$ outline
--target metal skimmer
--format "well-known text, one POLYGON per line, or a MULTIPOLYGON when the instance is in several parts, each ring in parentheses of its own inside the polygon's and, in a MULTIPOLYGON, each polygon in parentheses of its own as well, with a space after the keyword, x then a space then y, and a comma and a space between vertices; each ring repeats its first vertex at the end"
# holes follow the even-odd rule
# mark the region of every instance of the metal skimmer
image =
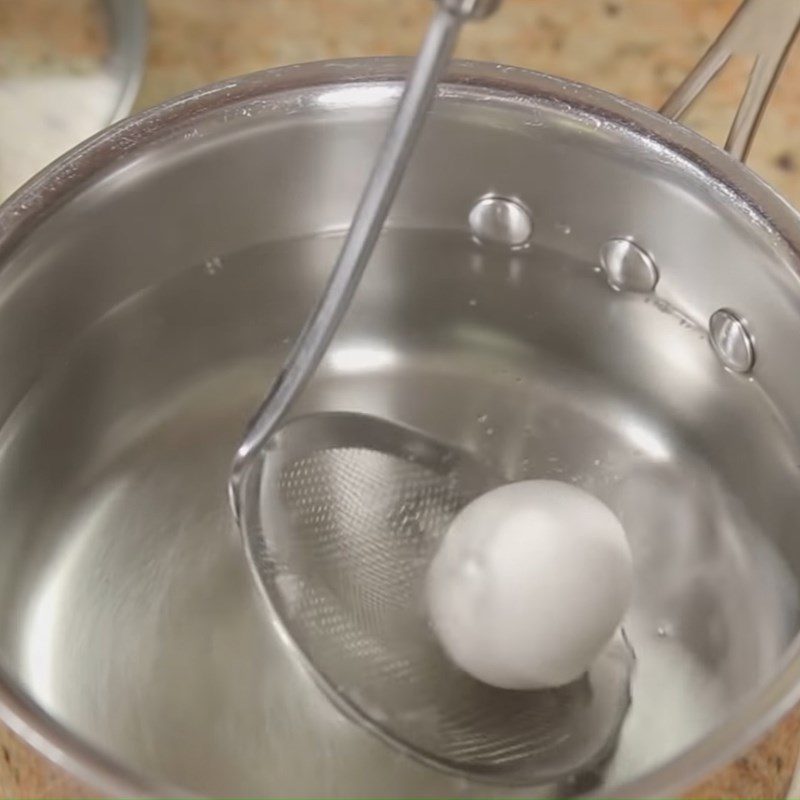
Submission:
POLYGON ((250 558, 271 605, 317 677, 343 709, 394 744, 440 766, 507 783, 535 783, 565 779, 597 764, 611 751, 629 703, 630 652, 623 641, 614 642, 583 680, 557 690, 518 692, 498 690, 474 681, 448 662, 427 624, 422 596, 427 565, 449 521, 466 503, 504 480, 469 455, 392 421, 357 414, 319 413, 285 422, 291 405, 314 372, 348 306, 373 249, 463 19, 487 16, 499 2, 444 0, 439 4, 326 290, 300 336, 280 376, 251 425, 237 453, 231 479, 231 495, 237 518, 248 542, 250 558))

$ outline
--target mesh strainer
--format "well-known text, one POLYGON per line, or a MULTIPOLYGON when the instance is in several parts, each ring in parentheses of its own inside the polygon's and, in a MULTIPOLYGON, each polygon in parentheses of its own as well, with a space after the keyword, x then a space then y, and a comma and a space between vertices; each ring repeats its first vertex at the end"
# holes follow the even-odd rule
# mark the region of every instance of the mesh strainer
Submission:
POLYGON ((247 540, 251 561, 272 607, 292 640, 335 701, 359 720, 395 744, 439 766, 509 783, 540 783, 563 779, 597 764, 611 750, 628 705, 629 651, 622 641, 613 643, 583 680, 557 690, 516 692, 494 689, 473 680, 449 663, 426 622, 423 597, 426 568, 449 521, 470 500, 505 481, 468 455, 402 425, 358 414, 321 413, 284 422, 292 403, 312 375, 348 307, 393 198, 439 76, 450 55, 462 18, 489 13, 496 0, 442 0, 433 21, 323 297, 300 335, 292 354, 240 446, 230 482, 234 510, 247 540))
POLYGON ((630 651, 623 639, 614 640, 584 679, 556 690, 522 692, 496 689, 474 680, 449 663, 427 623, 424 605, 424 582, 428 564, 450 520, 467 502, 503 481, 472 457, 402 425, 362 414, 327 412, 297 418, 284 425, 268 444, 246 495, 255 498, 244 519, 252 560, 271 605, 289 634, 338 703, 394 742, 437 765, 508 784, 551 782, 597 765, 611 750, 629 702, 630 651))

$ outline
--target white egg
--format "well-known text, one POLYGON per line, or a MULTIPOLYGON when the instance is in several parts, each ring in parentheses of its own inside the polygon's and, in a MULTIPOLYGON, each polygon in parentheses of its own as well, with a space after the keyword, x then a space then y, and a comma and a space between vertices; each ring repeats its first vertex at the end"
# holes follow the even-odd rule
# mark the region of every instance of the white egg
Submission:
POLYGON ((473 501, 454 518, 430 566, 426 586, 429 616, 442 645, 454 663, 477 679, 499 688, 530 689, 563 685, 580 677, 615 633, 628 606, 632 588, 632 559, 625 533, 617 517, 601 501, 580 488, 557 481, 531 480, 498 487, 473 501))

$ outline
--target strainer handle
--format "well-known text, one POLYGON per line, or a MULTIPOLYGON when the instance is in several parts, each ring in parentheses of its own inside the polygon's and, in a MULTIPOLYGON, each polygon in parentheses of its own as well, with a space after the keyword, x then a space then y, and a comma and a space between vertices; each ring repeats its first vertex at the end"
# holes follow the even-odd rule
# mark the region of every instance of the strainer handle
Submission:
POLYGON ((248 465, 267 443, 280 424, 289 408, 314 372, 347 310, 364 269, 369 260, 390 207, 398 189, 428 109, 435 95, 437 83, 450 60, 461 24, 466 18, 483 18, 495 10, 501 0, 440 0, 405 87, 392 123, 362 195, 350 228, 322 296, 299 335, 291 352, 269 393, 249 425, 235 456, 231 477, 231 495, 235 505, 236 489, 248 465))
POLYGON ((754 61, 744 93, 727 138, 725 149, 740 161, 746 158, 766 106, 792 44, 800 28, 800 0, 744 0, 732 19, 692 71, 664 104, 660 112, 673 120, 680 120, 733 55, 754 57, 754 61))

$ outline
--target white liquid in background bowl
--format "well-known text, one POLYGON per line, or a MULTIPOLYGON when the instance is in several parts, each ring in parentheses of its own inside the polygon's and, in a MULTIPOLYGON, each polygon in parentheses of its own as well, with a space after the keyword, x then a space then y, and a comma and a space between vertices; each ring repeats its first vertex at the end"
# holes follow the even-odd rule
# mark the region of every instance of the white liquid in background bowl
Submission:
POLYGON ((113 76, 102 71, 83 74, 34 74, 0 78, 0 200, 4 199, 45 166, 69 149, 95 133, 106 125, 119 93, 119 85, 113 76))

